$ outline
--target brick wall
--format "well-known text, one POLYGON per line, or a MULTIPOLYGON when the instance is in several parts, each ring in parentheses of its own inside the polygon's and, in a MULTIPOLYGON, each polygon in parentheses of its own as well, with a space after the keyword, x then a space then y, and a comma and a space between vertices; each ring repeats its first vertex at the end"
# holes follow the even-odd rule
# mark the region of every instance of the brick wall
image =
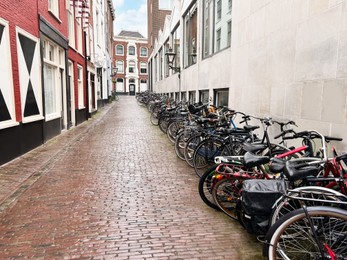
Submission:
POLYGON ((172 11, 166 10, 159 10, 159 1, 157 0, 148 0, 148 30, 148 39, 149 55, 151 54, 154 46, 155 40, 157 39, 159 30, 163 29, 164 24, 166 15, 170 15, 172 11))

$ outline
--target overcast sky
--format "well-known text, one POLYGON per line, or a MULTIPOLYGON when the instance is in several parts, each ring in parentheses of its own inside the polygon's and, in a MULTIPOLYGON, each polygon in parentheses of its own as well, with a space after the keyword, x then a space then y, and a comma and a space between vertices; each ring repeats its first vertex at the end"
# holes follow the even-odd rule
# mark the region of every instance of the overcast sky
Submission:
POLYGON ((119 34, 121 30, 136 31, 142 34, 147 39, 147 0, 113 0, 115 10, 116 18, 114 24, 115 35, 119 34))

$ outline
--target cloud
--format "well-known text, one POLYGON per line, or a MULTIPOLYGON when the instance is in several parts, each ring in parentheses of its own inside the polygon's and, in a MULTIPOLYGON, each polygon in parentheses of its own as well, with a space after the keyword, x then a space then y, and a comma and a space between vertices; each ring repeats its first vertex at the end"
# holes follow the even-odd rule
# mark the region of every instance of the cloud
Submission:
MULTIPOLYGON (((138 9, 129 9, 123 12, 117 14, 117 8, 116 11, 116 17, 114 25, 115 34, 117 35, 119 34, 121 30, 137 31, 140 33, 146 38, 147 36, 147 5, 146 0, 141 3, 138 9)), ((120 7, 121 2, 125 2, 122 0, 113 0, 114 5, 116 1, 119 5, 120 7)))

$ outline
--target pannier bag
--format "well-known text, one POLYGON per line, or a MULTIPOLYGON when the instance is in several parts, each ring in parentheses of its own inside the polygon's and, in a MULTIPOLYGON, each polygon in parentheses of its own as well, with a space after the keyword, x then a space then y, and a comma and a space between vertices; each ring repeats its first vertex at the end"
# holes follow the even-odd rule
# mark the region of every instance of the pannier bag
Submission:
POLYGON ((265 235, 269 227, 268 226, 270 215, 271 217, 272 207, 277 199, 283 195, 287 189, 286 181, 280 180, 273 180, 254 179, 250 180, 243 181, 243 186, 241 202, 242 211, 241 215, 241 219, 242 223, 248 232, 253 234, 260 235, 265 235))

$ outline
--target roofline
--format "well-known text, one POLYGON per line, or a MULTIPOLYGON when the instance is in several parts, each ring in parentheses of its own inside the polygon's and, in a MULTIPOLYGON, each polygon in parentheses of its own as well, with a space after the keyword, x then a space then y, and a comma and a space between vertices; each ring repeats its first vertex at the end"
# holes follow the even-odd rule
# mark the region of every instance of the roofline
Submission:
POLYGON ((113 22, 115 19, 115 10, 113 6, 112 0, 108 0, 109 8, 110 6, 110 10, 112 17, 113 22))

